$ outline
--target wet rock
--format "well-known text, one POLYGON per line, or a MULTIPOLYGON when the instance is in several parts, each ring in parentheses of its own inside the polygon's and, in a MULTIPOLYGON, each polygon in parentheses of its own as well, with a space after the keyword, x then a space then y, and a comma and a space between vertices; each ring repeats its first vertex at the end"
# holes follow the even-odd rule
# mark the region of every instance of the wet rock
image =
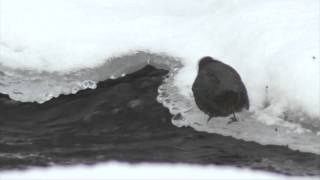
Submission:
POLYGON ((128 104, 128 105, 130 108, 134 108, 142 104, 142 101, 138 99, 133 99, 135 100, 131 100, 128 104))

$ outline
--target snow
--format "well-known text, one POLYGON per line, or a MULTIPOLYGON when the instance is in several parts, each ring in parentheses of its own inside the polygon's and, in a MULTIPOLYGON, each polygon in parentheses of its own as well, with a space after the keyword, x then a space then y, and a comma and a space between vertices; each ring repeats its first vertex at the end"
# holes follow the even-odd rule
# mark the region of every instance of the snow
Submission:
POLYGON ((286 176, 278 174, 252 170, 223 166, 216 166, 212 165, 208 166, 191 165, 181 164, 155 164, 145 163, 133 165, 116 162, 110 162, 91 166, 85 166, 83 165, 68 167, 34 168, 26 171, 12 171, 2 172, 0 176, 1 179, 12 180, 19 180, 23 177, 24 180, 35 180, 44 178, 49 180, 64 179, 76 179, 80 180, 85 179, 110 179, 114 180, 121 179, 144 180, 157 179, 161 180, 170 179, 182 180, 210 179, 229 180, 233 179, 242 180, 266 180, 264 179, 273 180, 283 179, 294 180, 307 180, 318 179, 315 177, 304 177, 286 176))
POLYGON ((270 97, 273 104, 282 108, 289 107, 295 109, 301 108, 314 117, 319 117, 319 85, 320 79, 319 74, 319 0, 268 0, 230 0, 226 1, 216 0, 205 0, 200 2, 195 0, 134 1, 130 0, 111 0, 107 1, 93 0, 72 0, 68 1, 58 0, 1 0, 0 19, 0 63, 8 67, 24 69, 32 69, 40 71, 68 71, 81 68, 95 67, 101 65, 110 57, 117 56, 138 50, 146 50, 157 53, 164 52, 174 57, 179 57, 186 67, 177 76, 176 84, 178 84, 182 93, 190 93, 190 87, 196 74, 196 63, 202 56, 210 55, 235 67, 239 72, 248 88, 251 102, 253 109, 259 109, 263 100, 263 93, 265 86, 269 86, 270 97))
POLYGON ((97 81, 119 77, 143 66, 150 59, 139 60, 140 55, 136 55, 137 50, 151 53, 155 64, 160 64, 169 58, 181 61, 184 67, 177 72, 172 79, 174 97, 180 97, 167 106, 171 111, 182 112, 193 106, 191 87, 197 72, 197 62, 201 57, 210 55, 232 66, 238 71, 247 87, 251 106, 247 118, 248 127, 241 123, 239 127, 227 126, 231 133, 222 128, 213 130, 217 125, 213 127, 199 128, 194 125, 202 121, 203 114, 196 110, 184 114, 185 122, 173 122, 176 126, 183 125, 191 126, 198 130, 236 136, 238 131, 243 134, 239 137, 269 144, 273 141, 296 149, 319 153, 319 139, 316 134, 320 129, 320 1, 316 0, 205 0, 164 0, 160 1, 146 0, 67 0, 0 0, 0 92, 7 94, 13 99, 21 101, 36 101, 41 103, 61 94, 75 93, 84 88, 95 88, 97 81), (271 137, 270 132, 273 125, 282 126, 284 135, 280 138, 278 133, 271 137), (258 136, 260 127, 270 126, 263 137, 258 136), (315 132, 310 132, 302 127, 300 121, 313 128, 315 132), (289 129, 299 134, 298 139, 290 133, 285 132, 289 129), (199 117, 199 122, 193 122, 192 117, 199 117), (288 113, 291 122, 284 121, 288 113), (114 67, 111 60, 120 62, 114 67), (271 106, 264 107, 266 99, 271 106), (166 55, 161 58, 154 54, 166 55))

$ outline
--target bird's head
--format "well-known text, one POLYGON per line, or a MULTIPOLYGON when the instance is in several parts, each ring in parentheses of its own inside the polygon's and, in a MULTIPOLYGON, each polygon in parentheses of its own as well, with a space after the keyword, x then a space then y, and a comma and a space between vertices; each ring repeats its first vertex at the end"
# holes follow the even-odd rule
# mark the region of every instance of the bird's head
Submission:
POLYGON ((215 63, 216 62, 220 62, 216 60, 209 56, 204 56, 206 57, 201 58, 199 62, 199 68, 202 67, 204 67, 208 65, 209 64, 215 63))

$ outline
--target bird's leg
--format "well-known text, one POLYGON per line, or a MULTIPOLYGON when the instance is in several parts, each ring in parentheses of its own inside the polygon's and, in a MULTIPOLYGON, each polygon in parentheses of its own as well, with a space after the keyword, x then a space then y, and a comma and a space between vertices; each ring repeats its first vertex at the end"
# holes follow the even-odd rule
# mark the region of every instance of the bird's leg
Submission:
POLYGON ((238 120, 236 117, 234 111, 233 113, 233 119, 234 117, 235 121, 239 121, 238 120))
POLYGON ((212 117, 212 116, 209 115, 208 119, 207 120, 207 126, 209 122, 212 117))
POLYGON ((232 119, 226 124, 230 124, 238 121, 238 119, 236 117, 234 111, 233 113, 233 117, 229 118, 232 119))

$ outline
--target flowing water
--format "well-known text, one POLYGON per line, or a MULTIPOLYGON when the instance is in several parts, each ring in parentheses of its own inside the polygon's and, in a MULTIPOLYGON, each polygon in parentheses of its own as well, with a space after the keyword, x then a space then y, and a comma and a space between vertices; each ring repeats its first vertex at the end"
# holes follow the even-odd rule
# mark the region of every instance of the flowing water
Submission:
POLYGON ((142 162, 160 162, 228 165, 253 168, 293 175, 320 175, 319 155, 294 151, 282 146, 268 145, 264 146, 253 142, 249 142, 215 134, 196 131, 189 127, 177 127, 172 124, 172 115, 156 100, 158 95, 158 88, 168 76, 168 70, 155 69, 151 65, 127 76, 113 80, 109 79, 98 83, 96 89, 83 90, 73 95, 63 95, 41 104, 28 102, 19 102, 12 100, 6 95, 1 95, 0 100, 0 169, 3 170, 41 166, 89 164, 111 160, 115 160, 135 163, 142 162))

